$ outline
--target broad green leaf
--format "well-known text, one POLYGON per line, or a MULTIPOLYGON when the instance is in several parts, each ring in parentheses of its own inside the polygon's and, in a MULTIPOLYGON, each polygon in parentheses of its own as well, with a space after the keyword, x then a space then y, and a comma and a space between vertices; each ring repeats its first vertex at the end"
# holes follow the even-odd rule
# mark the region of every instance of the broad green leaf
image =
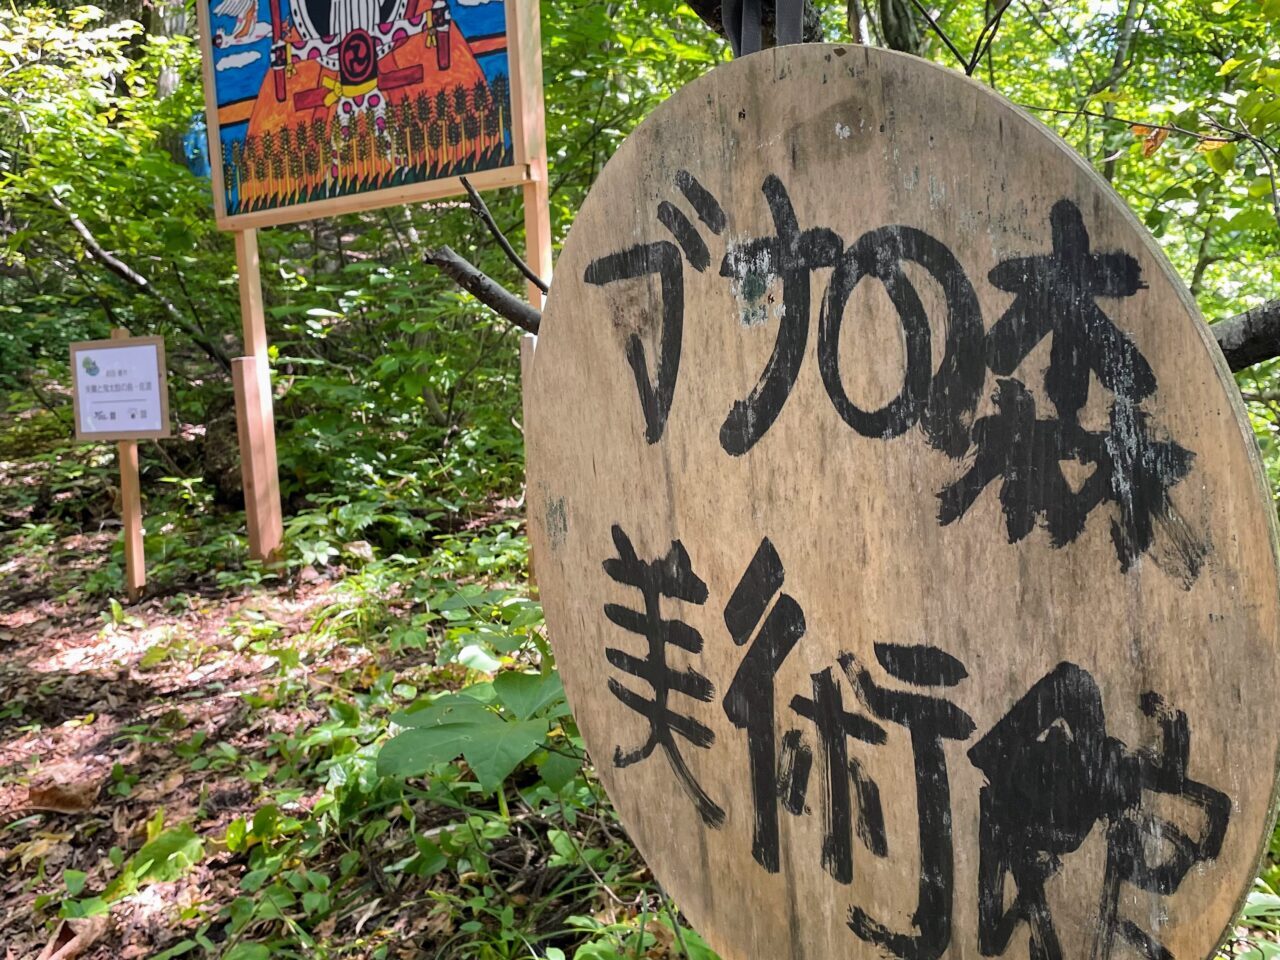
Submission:
POLYGON ((60 916, 67 919, 79 919, 103 915, 109 912, 110 907, 105 897, 93 897, 85 900, 72 900, 64 902, 60 910, 60 916))
POLYGON ((537 767, 543 780, 553 791, 560 792, 582 771, 583 761, 554 751, 548 751, 546 757, 537 767))
POLYGON ((488 727, 464 748, 463 755, 467 762, 475 772, 481 788, 487 791, 498 788, 506 777, 541 744, 547 732, 547 722, 543 720, 523 721, 501 723, 499 727, 488 727))
MULTIPOLYGON (((433 766, 453 760, 462 754, 464 745, 470 744, 487 723, 483 722, 440 724, 406 730, 384 744, 377 757, 378 775, 402 778, 420 776, 433 766)), ((503 722, 494 715, 491 722, 499 724, 503 722)))
POLYGON ((526 720, 564 698, 563 684, 558 673, 553 671, 545 674, 506 672, 495 677, 493 683, 494 688, 501 703, 521 720, 526 720))
POLYGON ((416 728, 438 725, 444 723, 475 722, 483 722, 494 715, 484 704, 464 694, 446 694, 433 700, 423 700, 410 706, 407 710, 395 713, 392 717, 393 722, 403 727, 416 728))
POLYGON ((179 878, 203 857, 203 840, 189 823, 163 831, 153 840, 142 847, 134 857, 130 868, 140 882, 168 882, 179 878))
POLYGON ((83 890, 87 879, 87 874, 82 871, 71 869, 66 869, 63 873, 63 881, 71 897, 78 897, 83 890))
POLYGON ((502 662, 494 658, 478 644, 469 644, 460 651, 456 658, 458 662, 471 669, 486 673, 494 673, 502 667, 502 662))
POLYGON ((454 760, 460 753, 475 773, 482 788, 487 791, 495 789, 510 772, 539 746, 547 731, 547 721, 529 721, 507 722, 490 713, 484 721, 444 724, 407 730, 385 744, 379 754, 377 764, 379 775, 405 777, 421 775, 433 765, 454 760))

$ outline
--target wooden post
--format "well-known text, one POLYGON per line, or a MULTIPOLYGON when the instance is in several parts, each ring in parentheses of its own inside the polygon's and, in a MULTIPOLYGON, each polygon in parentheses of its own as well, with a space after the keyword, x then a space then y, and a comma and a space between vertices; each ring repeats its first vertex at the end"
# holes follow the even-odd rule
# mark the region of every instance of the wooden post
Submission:
MULTIPOLYGON (((519 100, 513 104, 516 159, 527 166, 527 178, 523 185, 523 193, 526 239, 526 262, 536 274, 549 284, 552 270, 552 242, 550 225, 545 118, 542 79, 540 20, 537 0, 520 3, 517 15, 510 17, 508 24, 509 49, 514 69, 518 70, 522 81, 514 92, 519 100)), ((540 309, 544 294, 531 281, 528 285, 529 302, 540 309)))
POLYGON ((233 362, 233 380, 236 376, 235 365, 240 363, 239 376, 235 383, 238 431, 246 505, 246 518, 251 557, 264 561, 277 553, 283 541, 283 534, 268 348, 263 307, 256 230, 236 231, 235 240, 245 356, 233 362), (254 383, 247 384, 251 374, 254 383))
MULTIPOLYGON (((146 583, 146 576, 140 491, 138 449, 136 440, 119 440, 117 446, 120 475, 121 511, 125 560, 125 584, 127 599, 135 603, 141 596, 146 583)), ((111 334, 111 339, 127 339, 130 334, 126 328, 115 328, 111 334)))
POLYGON ((236 357, 231 362, 236 405, 237 430, 242 457, 242 480, 250 555, 259 559, 269 556, 273 548, 264 543, 263 536, 268 531, 263 516, 269 516, 270 507, 269 503, 270 491, 260 480, 271 471, 265 460, 266 452, 260 440, 260 432, 254 430, 254 411, 261 409, 260 383, 256 357, 236 357))
MULTIPOLYGON (((528 385, 532 380, 532 374, 537 337, 528 333, 520 338, 520 371, 522 387, 523 421, 528 424, 528 385)), ((528 546, 528 576, 530 596, 536 599, 538 595, 536 575, 535 554, 531 540, 528 546)), ((525 498, 526 530, 529 526, 529 520, 533 507, 533 492, 526 484, 525 498)))

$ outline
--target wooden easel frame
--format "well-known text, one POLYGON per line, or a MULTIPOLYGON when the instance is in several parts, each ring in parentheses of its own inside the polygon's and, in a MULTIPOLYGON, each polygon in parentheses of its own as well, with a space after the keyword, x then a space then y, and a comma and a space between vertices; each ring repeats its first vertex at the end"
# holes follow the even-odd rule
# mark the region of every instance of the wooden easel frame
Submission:
MULTIPOLYGON (((256 228, 433 199, 465 193, 459 176, 233 216, 226 215, 215 75, 211 47, 210 0, 197 0, 206 110, 216 223, 220 229, 234 231, 245 355, 232 361, 250 556, 265 561, 278 556, 283 544, 283 523, 279 487, 269 355, 263 307, 256 228)), ((538 276, 550 281, 552 262, 539 10, 539 0, 504 0, 510 87, 514 165, 467 174, 468 180, 478 191, 519 184, 523 189, 527 263, 538 276)), ((541 307, 543 294, 535 283, 528 283, 529 302, 541 307)))

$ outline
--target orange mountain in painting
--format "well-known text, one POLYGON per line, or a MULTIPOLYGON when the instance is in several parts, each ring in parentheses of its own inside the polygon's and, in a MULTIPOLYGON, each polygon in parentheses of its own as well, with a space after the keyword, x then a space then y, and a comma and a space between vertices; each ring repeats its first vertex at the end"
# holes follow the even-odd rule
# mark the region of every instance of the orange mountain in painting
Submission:
MULTIPOLYGON (((384 55, 371 62, 372 45, 349 55, 346 37, 341 57, 346 76, 325 67, 313 53, 306 59, 293 52, 304 49, 305 39, 291 23, 285 37, 286 65, 268 70, 252 107, 246 139, 233 145, 225 165, 228 193, 234 192, 239 213, 473 172, 511 163, 509 83, 501 75, 490 85, 467 39, 456 28, 438 33, 430 29, 394 39, 384 55), (354 85, 347 65, 353 62, 373 78, 354 85), (436 49, 438 41, 450 44, 447 58, 436 49), (280 74, 283 78, 283 97, 278 97, 280 74)), ((495 50, 495 38, 482 41, 485 53, 495 50)))

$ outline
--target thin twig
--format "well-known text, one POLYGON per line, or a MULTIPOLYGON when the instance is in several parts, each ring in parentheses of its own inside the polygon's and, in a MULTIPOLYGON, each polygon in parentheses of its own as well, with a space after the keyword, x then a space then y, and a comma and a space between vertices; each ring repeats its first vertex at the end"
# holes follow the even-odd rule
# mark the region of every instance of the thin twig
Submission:
POLYGON ((1013 0, 1002 0, 994 15, 984 26, 977 39, 973 56, 966 68, 966 74, 971 76, 990 48, 999 29, 1003 15, 1011 4, 1013 0))
POLYGON ((1248 138, 1238 133, 1233 133, 1230 137, 1219 134, 1209 134, 1184 128, 1174 125, 1127 119, 1108 115, 1103 112, 1078 109, 1057 108, 1024 103, 1016 104, 1026 110, 1076 116, 1087 116, 1124 124, 1129 127, 1140 126, 1155 130, 1164 130, 1193 138, 1199 141, 1240 140, 1248 138))
POLYGON ((912 0, 913 4, 926 21, 935 34, 941 39, 960 64, 967 74, 969 73, 969 65, 967 59, 927 10, 920 0, 912 0))
POLYGON ((79 237, 86 252, 109 271, 151 297, 162 307, 177 327, 185 332, 203 348, 207 354, 227 372, 231 369, 230 360, 226 353, 183 315, 182 311, 149 280, 118 257, 105 249, 82 220, 57 197, 50 194, 50 203, 63 214, 79 237))
POLYGON ((519 256, 496 223, 490 211, 480 195, 465 176, 459 179, 468 194, 472 209, 485 225, 509 259, 521 272, 525 277, 545 294, 549 291, 549 286, 529 266, 524 259, 519 256))

